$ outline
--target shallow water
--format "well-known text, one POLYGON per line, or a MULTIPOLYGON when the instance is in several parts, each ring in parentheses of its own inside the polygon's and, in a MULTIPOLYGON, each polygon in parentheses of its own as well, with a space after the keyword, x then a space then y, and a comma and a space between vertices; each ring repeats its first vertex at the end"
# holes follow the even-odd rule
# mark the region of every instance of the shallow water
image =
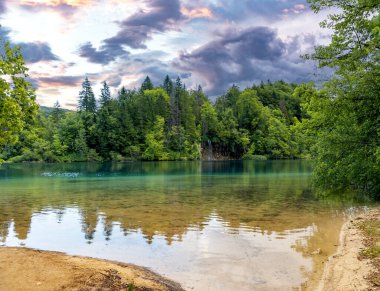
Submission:
POLYGON ((336 250, 340 228, 347 214, 363 209, 363 205, 343 196, 332 198, 320 198, 310 190, 310 163, 303 161, 228 161, 224 162, 181 162, 96 164, 98 163, 4 165, 0 167, 0 245, 29 247, 108 259, 145 266, 182 284, 186 289, 203 290, 290 290, 310 285, 320 273, 324 260, 336 250))

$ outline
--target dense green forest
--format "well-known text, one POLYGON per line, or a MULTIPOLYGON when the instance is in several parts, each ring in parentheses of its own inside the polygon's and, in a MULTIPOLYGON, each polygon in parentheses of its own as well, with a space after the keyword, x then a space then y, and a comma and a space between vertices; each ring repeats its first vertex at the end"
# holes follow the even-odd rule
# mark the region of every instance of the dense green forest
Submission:
POLYGON ((148 76, 138 89, 130 90, 123 88, 113 97, 105 81, 97 99, 89 81, 86 77, 78 95, 78 109, 74 112, 64 111, 57 102, 52 110, 38 110, 33 89, 25 79, 27 70, 18 49, 5 44, 5 52, 0 61, 1 75, 11 75, 12 85, 2 78, 0 84, 0 144, 1 148, 0 159, 10 162, 35 161, 58 162, 114 160, 186 160, 209 159, 280 159, 309 158, 315 160, 315 180, 317 185, 330 188, 345 188, 350 187, 378 194, 380 190, 380 96, 380 81, 379 58, 380 29, 379 4, 377 0, 318 1, 309 0, 311 7, 316 13, 327 7, 339 8, 339 13, 330 16, 322 25, 332 30, 332 40, 329 45, 316 47, 315 52, 304 57, 317 61, 321 67, 334 68, 335 75, 322 86, 317 88, 314 84, 288 84, 282 81, 266 81, 244 89, 234 85, 212 102, 200 88, 188 90, 179 78, 172 80, 168 75, 159 86, 154 86, 148 76))
POLYGON ((127 90, 123 87, 117 96, 111 96, 109 87, 105 81, 97 101, 88 78, 84 80, 78 99, 78 108, 76 112, 64 112, 58 102, 52 110, 41 110, 34 122, 27 124, 18 136, 17 142, 5 146, 1 158, 12 162, 29 161, 65 162, 70 161, 114 160, 188 160, 226 158, 257 158, 261 159, 298 158, 308 154, 306 147, 302 146, 301 130, 299 123, 308 116, 306 109, 308 94, 317 93, 312 85, 303 85, 287 84, 281 81, 262 84, 241 90, 237 86, 233 86, 213 103, 209 100, 200 87, 196 90, 187 90, 178 77, 174 82, 167 76, 161 86, 154 87, 148 76, 138 90, 127 90))

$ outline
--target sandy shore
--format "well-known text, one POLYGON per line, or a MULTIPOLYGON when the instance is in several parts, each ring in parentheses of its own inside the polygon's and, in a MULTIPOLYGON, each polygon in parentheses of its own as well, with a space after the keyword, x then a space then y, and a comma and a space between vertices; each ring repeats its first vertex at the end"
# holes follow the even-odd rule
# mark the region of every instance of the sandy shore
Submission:
POLYGON ((16 248, 0 247, 0 290, 25 291, 44 290, 66 290, 89 291, 102 290, 106 291, 127 290, 183 290, 179 284, 162 277, 146 269, 132 265, 117 263, 109 261, 82 257, 69 256, 62 253, 41 251, 22 248, 16 248))
POLYGON ((340 244, 336 254, 329 258, 328 262, 326 264, 323 275, 317 290, 333 290, 337 291, 360 290, 380 290, 380 288, 373 285, 369 279, 374 273, 380 271, 373 260, 364 257, 359 254, 366 248, 366 240, 368 239, 360 228, 360 225, 369 221, 380 221, 380 208, 377 208, 351 219, 344 224, 341 231, 340 240, 340 244))

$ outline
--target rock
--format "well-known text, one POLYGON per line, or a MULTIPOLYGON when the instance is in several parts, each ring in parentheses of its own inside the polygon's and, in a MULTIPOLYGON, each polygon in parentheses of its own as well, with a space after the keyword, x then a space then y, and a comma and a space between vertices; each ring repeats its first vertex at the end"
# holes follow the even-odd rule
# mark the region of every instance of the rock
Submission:
POLYGON ((318 249, 310 254, 315 255, 321 254, 321 250, 319 247, 318 249))

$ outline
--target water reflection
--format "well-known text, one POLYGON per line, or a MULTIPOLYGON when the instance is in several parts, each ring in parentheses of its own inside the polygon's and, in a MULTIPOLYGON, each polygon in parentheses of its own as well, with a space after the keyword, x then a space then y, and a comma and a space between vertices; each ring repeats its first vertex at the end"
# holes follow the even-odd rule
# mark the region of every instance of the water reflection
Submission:
POLYGON ((301 161, 275 161, 269 162, 144 163, 105 164, 23 165, 4 166, 0 168, 0 242, 5 245, 24 245, 30 247, 112 259, 147 266, 182 283, 184 287, 200 290, 277 288, 286 289, 302 286, 327 256, 333 252, 338 241, 339 230, 347 211, 353 211, 351 200, 320 200, 310 190, 308 184, 309 164, 301 161))

